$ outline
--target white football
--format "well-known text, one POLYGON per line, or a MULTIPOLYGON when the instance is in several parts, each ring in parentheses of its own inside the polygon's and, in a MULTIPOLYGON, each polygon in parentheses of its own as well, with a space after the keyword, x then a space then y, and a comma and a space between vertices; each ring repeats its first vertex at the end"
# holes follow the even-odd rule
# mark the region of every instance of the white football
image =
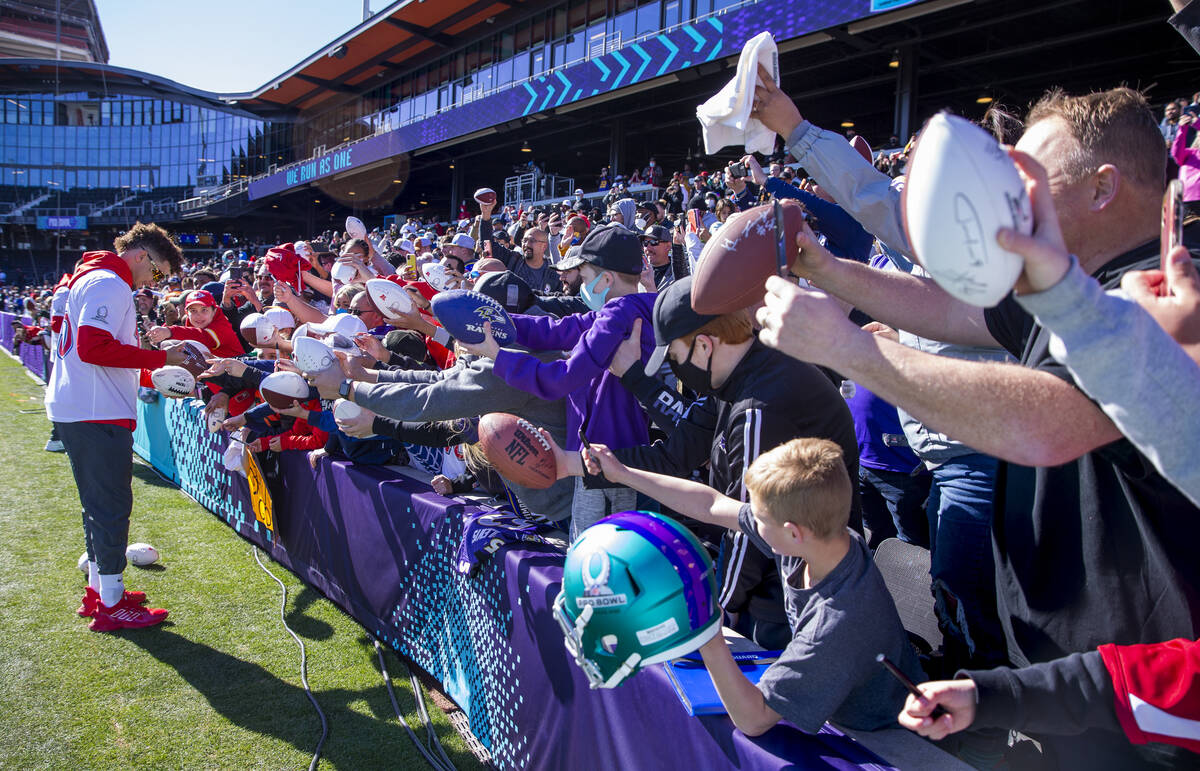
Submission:
POLYGON ((445 266, 438 262, 427 262, 421 266, 422 273, 427 283, 440 293, 445 289, 448 277, 445 266))
POLYGON ((339 261, 334 263, 330 271, 332 278, 340 282, 345 283, 352 282, 357 275, 357 271, 355 267, 348 263, 339 261))
POLYGON ((206 423, 208 433, 214 433, 220 430, 224 420, 228 417, 226 408, 219 407, 212 410, 209 414, 206 423))
POLYGON ((129 545, 126 550, 126 558, 129 563, 135 566, 141 567, 150 565, 158 561, 160 557, 159 553, 152 545, 145 543, 135 543, 129 545))
POLYGON ((363 222, 358 217, 350 216, 346 218, 344 227, 346 234, 352 238, 365 238, 367 234, 367 230, 363 222))
POLYGON ((312 374, 322 372, 334 366, 336 359, 330 346, 323 341, 309 337, 304 337, 294 341, 293 359, 295 363, 303 372, 312 374))
POLYGON ((1011 291, 1023 268, 1023 258, 1000 247, 995 235, 1002 226, 1027 234, 1032 230, 1032 211, 1025 187, 1014 162, 991 135, 971 121, 942 112, 931 118, 920 134, 908 167, 906 184, 902 196, 902 211, 906 232, 916 258, 940 286, 957 299, 975 306, 990 307, 998 303, 1011 291))
POLYGON ((407 291, 394 282, 386 279, 371 279, 366 282, 366 289, 369 299, 385 318, 399 318, 402 314, 412 312, 413 304, 411 297, 407 291))
POLYGON ((240 330, 243 336, 249 342, 256 346, 264 345, 269 342, 277 331, 273 322, 264 314, 255 312, 247 315, 240 324, 240 330))
POLYGON ((151 372, 151 381, 158 392, 170 398, 186 398, 193 395, 196 388, 196 382, 194 376, 186 369, 180 366, 172 365, 167 365, 151 372))
POLYGON ((86 551, 81 554, 77 563, 77 566, 83 573, 88 574, 88 562, 89 562, 87 553, 86 551))
POLYGON ((361 406, 347 400, 339 399, 335 403, 333 409, 333 413, 336 420, 351 420, 361 415, 364 409, 361 406))

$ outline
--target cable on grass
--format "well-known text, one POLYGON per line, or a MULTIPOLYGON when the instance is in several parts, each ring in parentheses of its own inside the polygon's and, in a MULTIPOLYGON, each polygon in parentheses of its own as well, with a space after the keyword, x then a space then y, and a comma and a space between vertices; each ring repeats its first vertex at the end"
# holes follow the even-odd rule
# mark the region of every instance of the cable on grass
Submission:
POLYGON ((269 575, 279 586, 281 590, 280 618, 285 629, 299 646, 301 655, 300 669, 302 682, 307 696, 319 715, 321 723, 321 735, 309 766, 309 771, 316 771, 323 746, 328 735, 328 726, 326 716, 316 700, 308 683, 306 649, 302 640, 287 623, 286 615, 287 590, 284 583, 264 565, 259 556, 260 552, 257 546, 252 546, 252 552, 255 560, 261 569, 269 575))

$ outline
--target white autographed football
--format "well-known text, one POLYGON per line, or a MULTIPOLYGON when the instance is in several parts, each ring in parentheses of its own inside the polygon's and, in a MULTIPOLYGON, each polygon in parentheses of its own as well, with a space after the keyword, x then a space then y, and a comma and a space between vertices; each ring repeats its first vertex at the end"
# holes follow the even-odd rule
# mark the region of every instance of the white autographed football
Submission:
POLYGON ((346 234, 352 238, 365 238, 367 234, 367 230, 363 222, 358 217, 350 216, 346 218, 344 227, 346 234))
POLYGON ((424 278, 429 285, 439 292, 443 291, 446 287, 448 277, 445 266, 438 262, 427 262, 420 267, 424 278))
POLYGON ((402 314, 412 312, 413 303, 409 293, 395 282, 385 279, 376 278, 366 281, 366 289, 369 300, 385 318, 399 318, 402 314))
POLYGON ((192 396, 196 388, 196 382, 194 376, 186 369, 180 366, 172 365, 167 365, 151 372, 151 380, 157 391, 170 398, 186 398, 192 396))
POLYGON ((995 236, 1000 227, 1009 227, 1026 234, 1032 231, 1032 212, 1026 190, 1015 164, 989 133, 969 121, 943 112, 931 118, 920 134, 909 166, 901 203, 905 228, 915 256, 938 284, 955 298, 976 306, 992 307, 1002 300, 1013 287, 1023 268, 1023 258, 1000 247, 995 236))
POLYGON ((304 337, 294 341, 293 361, 303 372, 312 374, 322 372, 330 368, 337 362, 330 346, 323 341, 309 337, 304 337))
POLYGON ((334 263, 330 272, 333 279, 343 283, 348 283, 353 281, 357 275, 357 271, 354 266, 346 262, 339 261, 334 263))
POLYGON ((271 319, 264 314, 255 312, 247 315, 240 324, 240 330, 244 338, 253 345, 258 346, 267 344, 277 331, 275 326, 271 319))
POLYGON ((85 574, 89 573, 88 572, 88 556, 86 551, 81 554, 77 563, 77 567, 85 574))
POLYGON ((129 563, 135 566, 141 567, 150 565, 158 561, 160 557, 159 553, 152 545, 145 543, 135 543, 129 545, 126 550, 126 558, 129 563))

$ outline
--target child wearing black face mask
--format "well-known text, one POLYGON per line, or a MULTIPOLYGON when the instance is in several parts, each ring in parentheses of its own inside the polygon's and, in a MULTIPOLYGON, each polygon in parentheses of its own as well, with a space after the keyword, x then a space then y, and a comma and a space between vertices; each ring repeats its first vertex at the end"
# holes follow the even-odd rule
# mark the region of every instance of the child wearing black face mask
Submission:
MULTIPOLYGON (((644 367, 635 364, 622 372, 621 382, 647 410, 655 424, 669 435, 667 439, 650 445, 613 450, 617 458, 630 467, 686 478, 701 461, 709 461, 709 483, 724 495, 746 501, 742 474, 759 455, 796 437, 828 438, 840 446, 850 479, 857 479, 858 451, 853 419, 839 392, 819 369, 764 346, 756 338, 747 309, 720 316, 700 315, 690 307, 691 276, 676 281, 659 294, 654 309, 655 353, 644 367), (681 382, 702 397, 689 404, 654 376, 665 359, 681 382)), ((774 562, 748 545, 744 536, 731 534, 726 537, 718 573, 725 580, 719 596, 725 610, 738 616, 737 628, 767 648, 785 646, 790 637, 774 562)), ((861 533, 861 512, 856 488, 852 498, 850 526, 861 533)), ((696 527, 697 532, 715 539, 723 534, 696 527)))

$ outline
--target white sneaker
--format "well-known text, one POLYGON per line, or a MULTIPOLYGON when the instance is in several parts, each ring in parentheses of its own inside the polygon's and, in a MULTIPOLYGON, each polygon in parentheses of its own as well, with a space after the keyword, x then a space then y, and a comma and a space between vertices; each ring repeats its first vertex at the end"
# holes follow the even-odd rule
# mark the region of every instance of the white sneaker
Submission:
POLYGON ((61 440, 53 439, 49 439, 44 448, 45 452, 65 452, 65 446, 61 440))

